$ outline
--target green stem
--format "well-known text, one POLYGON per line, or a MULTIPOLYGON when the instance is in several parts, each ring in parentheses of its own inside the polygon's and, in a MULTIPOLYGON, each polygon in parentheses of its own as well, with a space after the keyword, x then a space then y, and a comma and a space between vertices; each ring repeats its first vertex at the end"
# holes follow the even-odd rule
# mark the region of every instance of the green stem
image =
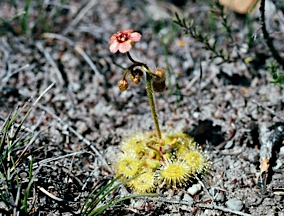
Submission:
POLYGON ((124 74, 124 78, 130 69, 131 71, 131 67, 140 66, 146 73, 146 86, 148 98, 151 110, 152 115, 154 122, 158 138, 161 140, 161 133, 159 125, 158 118, 155 106, 154 98, 152 90, 152 87, 151 80, 153 76, 158 76, 152 72, 148 69, 147 65, 143 63, 135 61, 132 57, 128 51, 127 54, 127 55, 131 62, 132 60, 133 64, 132 66, 128 68, 128 71, 126 70, 124 74))
POLYGON ((153 142, 149 142, 145 144, 147 145, 146 146, 155 152, 156 154, 157 159, 159 160, 163 157, 162 156, 161 152, 157 149, 154 147, 150 145, 154 143, 153 142))
POLYGON ((159 126, 158 118, 157 113, 155 107, 154 97, 153 95, 151 81, 152 78, 150 74, 146 73, 146 85, 147 93, 151 110, 153 119, 154 121, 155 126, 158 138, 161 140, 162 136, 161 138, 161 132, 159 126))

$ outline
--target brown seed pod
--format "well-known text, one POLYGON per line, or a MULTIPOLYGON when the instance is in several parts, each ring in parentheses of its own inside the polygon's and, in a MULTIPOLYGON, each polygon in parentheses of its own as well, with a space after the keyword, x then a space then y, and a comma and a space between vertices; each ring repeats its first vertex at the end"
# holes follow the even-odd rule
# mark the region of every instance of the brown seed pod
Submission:
POLYGON ((166 88, 166 84, 165 80, 161 82, 156 82, 154 79, 152 82, 152 88, 154 92, 163 92, 166 88))
POLYGON ((143 71, 139 69, 136 69, 132 71, 129 76, 130 80, 135 84, 139 84, 141 80, 140 80, 143 75, 143 71))
POLYGON ((158 83, 160 83, 166 80, 166 70, 159 68, 157 68, 154 72, 155 75, 158 75, 156 76, 153 76, 154 81, 158 83))
POLYGON ((125 91, 128 87, 129 85, 127 80, 125 79, 121 79, 120 81, 119 79, 118 86, 121 91, 125 91))
POLYGON ((131 74, 130 73, 129 77, 131 81, 135 84, 139 84, 140 82, 140 77, 134 76, 131 74))

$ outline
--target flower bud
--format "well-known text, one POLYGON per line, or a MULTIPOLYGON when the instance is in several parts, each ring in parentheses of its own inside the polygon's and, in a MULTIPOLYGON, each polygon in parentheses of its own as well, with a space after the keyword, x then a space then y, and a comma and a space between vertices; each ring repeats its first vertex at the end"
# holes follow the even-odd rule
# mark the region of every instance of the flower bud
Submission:
POLYGON ((163 92, 166 88, 166 84, 165 80, 161 82, 156 82, 154 79, 152 82, 152 88, 154 92, 163 92))
POLYGON ((120 81, 119 79, 118 86, 121 91, 125 91, 128 87, 129 85, 127 80, 125 79, 121 79, 120 81))
POLYGON ((140 78, 136 76, 134 76, 131 74, 130 73, 129 77, 131 81, 135 84, 139 84, 140 82, 140 78))
POLYGON ((140 79, 142 75, 143 77, 143 72, 139 69, 135 69, 134 72, 133 70, 129 76, 130 80, 135 84, 139 84, 140 83, 140 79))
POLYGON ((158 83, 163 82, 166 80, 166 70, 159 68, 157 68, 154 72, 155 75, 158 75, 156 76, 153 76, 154 81, 158 83))

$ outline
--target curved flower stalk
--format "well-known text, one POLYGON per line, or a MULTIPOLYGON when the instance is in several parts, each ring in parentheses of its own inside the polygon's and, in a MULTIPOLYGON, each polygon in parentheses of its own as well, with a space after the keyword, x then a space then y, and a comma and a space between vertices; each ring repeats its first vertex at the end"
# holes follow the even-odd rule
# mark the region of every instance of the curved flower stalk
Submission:
POLYGON ((118 83, 118 86, 121 91, 127 90, 129 84, 126 77, 129 73, 129 79, 135 84, 139 84, 144 71, 146 75, 146 87, 150 106, 158 138, 161 139, 161 133, 158 120, 156 109, 155 107, 153 91, 159 92, 163 92, 166 87, 166 71, 162 69, 157 68, 154 73, 150 70, 146 64, 133 59, 129 52, 135 42, 139 42, 142 36, 139 32, 133 32, 132 28, 127 30, 122 30, 112 35, 109 41, 110 46, 109 49, 111 52, 115 53, 118 51, 122 53, 127 53, 128 58, 133 63, 125 70, 121 79, 118 83))

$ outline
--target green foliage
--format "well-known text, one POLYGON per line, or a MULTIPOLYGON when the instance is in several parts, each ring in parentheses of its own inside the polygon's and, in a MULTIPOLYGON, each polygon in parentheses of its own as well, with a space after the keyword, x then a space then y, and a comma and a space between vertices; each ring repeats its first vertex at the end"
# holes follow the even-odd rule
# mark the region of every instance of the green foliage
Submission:
POLYGON ((88 197, 82 209, 82 215, 95 216, 102 214, 106 209, 117 204, 126 200, 140 197, 149 196, 156 196, 156 194, 151 194, 133 195, 121 198, 121 199, 116 200, 113 198, 106 199, 109 195, 110 197, 112 192, 128 182, 136 178, 139 175, 136 175, 131 178, 123 181, 119 183, 118 182, 121 177, 122 176, 119 176, 114 179, 104 186, 100 185, 94 189, 90 195, 88 197), (105 200, 106 204, 102 204, 105 200), (118 183, 115 185, 113 184, 118 183))
POLYGON ((28 206, 27 201, 29 197, 29 193, 33 182, 32 177, 32 160, 30 160, 30 169, 28 169, 29 179, 25 192, 22 195, 21 191, 25 185, 19 182, 19 172, 25 170, 26 166, 23 161, 35 150, 27 148, 34 142, 33 138, 35 134, 31 132, 22 132, 23 124, 28 115, 30 111, 29 110, 23 119, 17 126, 17 120, 19 116, 24 110, 27 104, 25 104, 22 108, 18 108, 11 114, 7 118, 0 130, 1 137, 0 144, 0 180, 1 184, 0 191, 1 195, 0 199, 6 206, 9 213, 13 206, 18 210, 28 215, 28 206), (23 200, 21 208, 19 200, 23 200), (14 196, 12 200, 10 196, 14 196), (20 152, 19 149, 23 149, 20 152))
MULTIPOLYGON (((40 99, 54 84, 53 83, 40 95, 30 108, 28 108, 29 102, 18 108, 6 118, 0 129, 0 197, 0 201, 2 206, 2 210, 9 215, 17 212, 17 214, 29 215, 32 208, 30 201, 31 197, 31 191, 34 186, 34 181, 35 177, 33 173, 33 156, 38 149, 35 149, 33 145, 39 132, 34 132, 24 127, 24 123, 35 105, 40 99), (21 171, 28 173, 27 181, 23 182, 20 176, 21 171)), ((115 178, 111 182, 104 186, 100 185, 91 192, 84 204, 82 208, 82 215, 100 215, 108 208, 126 200, 129 199, 146 196, 156 196, 156 194, 144 194, 129 196, 116 200, 113 198, 109 198, 116 189, 139 176, 137 174, 129 179, 119 182, 120 177, 115 178)))
POLYGON ((279 85, 284 84, 284 75, 283 71, 279 71, 278 66, 278 64, 274 61, 269 63, 271 64, 268 66, 268 70, 273 80, 270 82, 275 85, 279 85))
POLYGON ((0 180, 1 184, 0 191, 0 200, 5 207, 7 213, 17 212, 20 213, 29 214, 30 207, 28 203, 28 199, 30 196, 30 192, 33 185, 33 178, 32 171, 33 161, 32 157, 38 149, 34 149, 33 144, 40 132, 35 132, 23 127, 24 123, 32 110, 40 98, 55 84, 53 83, 38 97, 28 110, 26 110, 30 102, 25 103, 22 107, 18 107, 15 111, 8 116, 0 129, 1 140, 0 141, 0 180), (19 181, 21 172, 28 172, 28 181, 24 183, 19 181), (24 115, 20 121, 20 123, 17 123, 21 117, 21 115, 24 115), (30 162, 28 166, 26 163, 27 159, 30 162))
MULTIPOLYGON (((245 63, 247 62, 247 58, 242 57, 239 51, 239 47, 235 41, 231 27, 228 19, 228 15, 224 13, 224 6, 219 3, 219 1, 216 1, 212 4, 210 4, 212 17, 216 18, 209 22, 211 26, 218 26, 213 23, 219 21, 230 42, 236 49, 237 58, 233 58, 230 56, 231 50, 230 46, 226 46, 217 42, 217 40, 213 40, 214 36, 210 36, 204 32, 204 26, 202 30, 197 27, 193 25, 193 21, 189 22, 185 19, 180 18, 176 12, 176 20, 173 21, 182 28, 185 34, 189 34, 195 41, 203 44, 203 49, 211 51, 213 53, 211 58, 221 58, 222 60, 221 64, 225 62, 234 62, 240 59, 245 63)), ((260 18, 262 27, 262 32, 267 45, 269 48, 274 58, 278 63, 278 66, 275 61, 269 65, 268 69, 270 74, 273 80, 270 82, 276 85, 280 85, 284 83, 284 73, 278 70, 279 65, 283 68, 284 63, 283 59, 279 54, 273 44, 273 40, 270 36, 266 29, 264 11, 265 0, 261 0, 260 10, 261 14, 260 18)), ((253 47, 254 37, 252 37, 254 31, 253 29, 252 20, 249 16, 249 13, 245 17, 245 25, 248 29, 247 37, 246 37, 249 47, 253 47)), ((280 3, 284 0, 275 3, 277 9, 280 9, 283 4, 280 3)), ((215 35, 221 36, 220 30, 223 29, 217 28, 215 35)), ((253 8, 257 6, 256 3, 253 8)))
MULTIPOLYGON (((219 58, 222 60, 220 64, 227 62, 228 63, 235 62, 241 59, 244 63, 244 58, 240 54, 239 50, 239 46, 236 42, 233 31, 231 27, 232 26, 229 20, 229 14, 225 13, 224 6, 219 3, 219 1, 214 1, 214 3, 210 3, 210 11, 209 16, 211 18, 207 20, 207 24, 200 29, 198 26, 194 25, 194 21, 188 21, 184 18, 180 18, 180 17, 177 13, 175 14, 176 18, 173 22, 182 28, 184 33, 189 35, 197 42, 203 44, 203 49, 211 51, 212 52, 211 59, 219 58), (237 57, 230 56, 233 51, 236 51, 237 57), (209 31, 206 34, 206 26, 209 31)), ((251 20, 247 17, 244 24, 248 27, 248 31, 251 35, 252 32, 251 20)), ((251 45, 252 41, 252 37, 249 34, 247 43, 251 45)))
POLYGON ((7 32, 11 32, 17 35, 23 35, 34 38, 38 38, 42 33, 53 31, 56 31, 56 21, 60 15, 64 12, 64 7, 61 5, 67 0, 61 0, 58 6, 46 4, 45 5, 44 0, 34 1, 36 0, 27 0, 23 1, 13 1, 6 3, 15 9, 15 15, 11 18, 8 19, 0 18, 0 34, 6 34, 7 32))
MULTIPOLYGON (((193 26, 193 22, 187 22, 186 19, 181 19, 177 13, 176 14, 176 20, 174 20, 175 23, 181 27, 182 27, 185 34, 189 34, 192 38, 193 37, 196 42, 199 42, 203 44, 203 48, 212 52, 214 54, 210 57, 213 58, 218 58, 218 57, 222 59, 222 63, 226 62, 230 62, 232 61, 229 53, 225 53, 223 48, 219 48, 216 40, 213 42, 211 42, 211 38, 210 36, 205 34, 195 26, 193 26)), ((224 19, 222 23, 226 28, 226 29, 230 29, 226 23, 227 19, 224 19)), ((230 36, 231 29, 229 32, 228 32, 230 36)))
POLYGON ((25 214, 28 215, 29 213, 29 211, 28 206, 29 208, 28 200, 34 179, 32 174, 33 160, 30 160, 29 172, 29 176, 27 188, 25 189, 23 202, 22 203, 22 208, 20 209, 23 209, 25 214))
POLYGON ((20 22, 21 32, 22 34, 26 34, 28 28, 29 22, 28 17, 29 19, 29 13, 30 7, 32 0, 26 0, 24 8, 24 13, 22 18, 20 22))

